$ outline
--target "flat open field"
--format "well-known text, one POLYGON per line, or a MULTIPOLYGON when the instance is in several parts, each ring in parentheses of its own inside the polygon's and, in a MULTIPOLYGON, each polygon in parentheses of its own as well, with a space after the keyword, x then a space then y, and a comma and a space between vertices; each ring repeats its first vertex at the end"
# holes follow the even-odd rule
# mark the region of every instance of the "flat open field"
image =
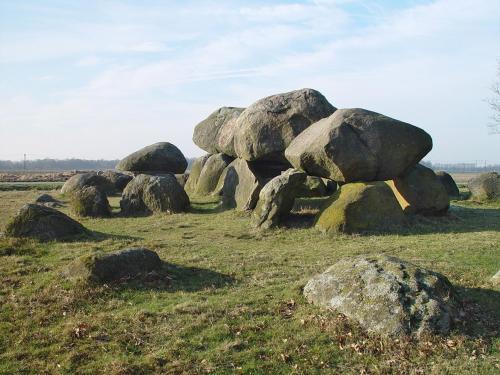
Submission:
MULTIPOLYGON (((454 202, 447 217, 416 219, 412 229, 399 234, 360 236, 323 236, 313 228, 299 227, 258 233, 251 229, 248 215, 233 211, 217 212, 212 199, 193 199, 193 212, 174 215, 156 215, 138 218, 80 219, 84 225, 95 232, 94 238, 84 242, 42 243, 26 240, 0 239, 0 374, 150 374, 417 374, 498 374, 500 370, 500 290, 489 284, 489 280, 500 268, 500 203, 454 202), (458 288, 463 300, 465 315, 449 337, 429 337, 419 341, 389 339, 366 333, 337 313, 320 309, 305 302, 300 291, 309 278, 344 256, 373 253, 390 254, 442 273, 458 288), (75 257, 97 251, 110 251, 139 246, 156 250, 172 272, 169 279, 96 287, 74 285, 63 276, 63 272, 75 257)), ((0 195, 0 231, 19 207, 35 198, 43 191, 2 191, 0 195)), ((301 201, 306 206, 322 203, 317 199, 301 201)), ((119 197, 112 197, 111 203, 117 209, 119 197)))

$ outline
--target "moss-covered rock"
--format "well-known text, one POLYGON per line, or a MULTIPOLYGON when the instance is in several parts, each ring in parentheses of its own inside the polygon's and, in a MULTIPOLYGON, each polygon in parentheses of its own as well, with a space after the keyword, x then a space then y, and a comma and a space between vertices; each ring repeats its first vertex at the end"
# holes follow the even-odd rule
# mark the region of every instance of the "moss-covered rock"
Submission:
POLYGON ((215 191, 219 180, 224 170, 233 160, 233 158, 227 155, 223 154, 215 154, 210 156, 204 165, 199 176, 196 191, 197 195, 205 195, 210 194, 215 191))
POLYGON ((316 228, 324 232, 332 232, 353 233, 379 231, 387 231, 395 229, 401 226, 405 223, 405 218, 402 210, 390 188, 383 182, 373 182, 369 183, 351 183, 343 185, 328 201, 324 210, 320 213, 316 222, 316 228))
POLYGON ((413 335, 419 336, 430 333, 447 334, 457 313, 457 305, 456 294, 453 287, 446 277, 438 273, 418 267, 412 264, 396 258, 383 255, 342 259, 324 272, 312 278, 304 288, 304 295, 309 302, 322 307, 333 309, 356 321, 367 330, 378 334, 394 336, 413 335))
POLYGON ((65 273, 71 279, 87 282, 104 283, 118 281, 125 279, 143 276, 150 272, 160 270, 162 266, 162 262, 156 252, 143 248, 134 248, 108 253, 84 256, 71 263, 65 273))
POLYGON ((298 197, 321 197, 327 195, 327 189, 325 183, 321 177, 311 176, 307 176, 307 177, 301 186, 298 192, 298 197))
POLYGON ((89 186, 77 191, 72 195, 71 204, 72 211, 77 215, 83 217, 111 217, 111 208, 108 201, 106 193, 99 190, 93 186, 89 186))
POLYGON ((258 228, 267 229, 278 226, 283 218, 288 215, 292 208, 296 197, 306 178, 306 173, 293 169, 289 169, 278 176, 273 178, 264 186, 260 192, 258 202, 252 216, 252 225, 258 228))
POLYGON ((189 197, 177 180, 173 174, 167 174, 155 176, 152 175, 140 174, 133 179, 127 186, 123 192, 120 206, 123 214, 127 215, 146 214, 155 212, 176 213, 188 211, 190 205, 189 197))
POLYGON ((197 186, 198 184, 198 180, 204 165, 211 155, 212 154, 208 154, 203 156, 196 159, 193 163, 190 170, 188 178, 184 187, 187 192, 191 194, 192 193, 196 193, 197 186))
POLYGON ((468 183, 469 190, 471 190, 472 198, 478 200, 487 200, 496 199, 500 198, 500 175, 495 172, 491 172, 482 174, 470 180, 468 183))
POLYGON ((107 178, 95 172, 90 172, 88 173, 76 174, 67 180, 61 189, 61 193, 69 196, 85 187, 93 186, 106 193, 109 194, 115 191, 115 187, 113 183, 107 178))
POLYGON ((48 194, 41 194, 35 201, 35 203, 49 207, 56 208, 60 207, 64 204, 60 201, 48 194))
POLYGON ((457 185, 452 176, 448 173, 444 171, 438 171, 437 173, 436 171, 436 176, 443 185, 448 194, 450 199, 459 199, 460 195, 459 189, 457 185))
POLYGON ((403 176, 387 182, 393 191, 404 212, 411 214, 434 215, 440 215, 444 214, 448 211, 450 203, 449 196, 444 186, 432 170, 422 165, 418 164, 409 172, 403 176))
POLYGON ((42 241, 61 240, 71 239, 77 236, 85 235, 89 233, 85 227, 65 214, 55 209, 37 204, 25 204, 9 222, 6 227, 5 232, 6 236, 15 237, 34 238, 42 241))
POLYGON ((187 161, 181 151, 174 145, 168 142, 159 142, 143 148, 129 155, 120 161, 116 167, 116 170, 123 171, 128 171, 138 173, 167 173, 180 174, 184 173, 187 167, 187 161))

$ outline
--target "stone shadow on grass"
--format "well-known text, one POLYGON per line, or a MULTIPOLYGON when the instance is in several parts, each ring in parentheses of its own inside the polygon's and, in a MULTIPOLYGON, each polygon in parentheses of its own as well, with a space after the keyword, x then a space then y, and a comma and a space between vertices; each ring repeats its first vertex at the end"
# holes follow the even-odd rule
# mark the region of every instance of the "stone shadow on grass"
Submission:
POLYGON ((474 338, 479 338, 492 339, 500 337, 500 291, 486 288, 467 288, 456 286, 456 289, 461 301, 461 315, 456 323, 454 329, 467 336, 474 338))
POLYGON ((140 275, 134 278, 113 283, 113 287, 122 290, 153 290, 171 292, 181 291, 192 292, 203 290, 217 289, 234 284, 237 280, 231 276, 208 269, 195 267, 184 266, 162 261, 162 265, 160 270, 152 272, 146 275, 140 275))
POLYGON ((111 234, 92 230, 88 230, 88 235, 77 236, 63 242, 99 242, 110 239, 127 240, 140 240, 143 238, 127 235, 115 234, 111 234))

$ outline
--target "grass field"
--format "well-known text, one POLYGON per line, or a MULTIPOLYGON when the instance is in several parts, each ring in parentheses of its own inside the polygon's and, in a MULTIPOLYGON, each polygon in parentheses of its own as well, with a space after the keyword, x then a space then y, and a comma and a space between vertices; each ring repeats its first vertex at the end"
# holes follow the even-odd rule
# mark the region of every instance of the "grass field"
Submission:
MULTIPOLYGON (((96 234, 86 242, 43 243, 27 240, 0 239, 0 374, 147 374, 151 373, 188 374, 499 374, 500 290, 489 284, 489 280, 500 268, 500 203, 454 202, 448 217, 415 219, 412 228, 400 234, 360 236, 326 236, 304 226, 258 233, 251 229, 248 215, 233 211, 217 212, 213 199, 194 198, 192 213, 136 218, 86 219, 79 220, 96 234), (389 253, 444 274, 460 289, 465 315, 449 337, 428 337, 420 341, 388 339, 368 334, 342 316, 307 304, 300 290, 311 276, 324 270, 344 255, 389 253), (168 279, 91 287, 70 283, 62 274, 75 257, 97 251, 110 251, 139 246, 158 251, 170 271, 168 279)), ((34 200, 43 191, 1 191, 0 196, 0 230, 23 203, 34 200)), ((302 205, 318 205, 322 200, 302 200, 302 205)), ((119 198, 113 197, 110 201, 116 210, 119 198)))

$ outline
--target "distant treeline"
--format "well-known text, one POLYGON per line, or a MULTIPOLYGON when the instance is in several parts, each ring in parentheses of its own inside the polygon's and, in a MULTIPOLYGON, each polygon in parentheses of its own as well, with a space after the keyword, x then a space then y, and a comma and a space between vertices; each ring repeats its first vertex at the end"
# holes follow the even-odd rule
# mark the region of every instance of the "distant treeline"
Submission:
POLYGON ((429 161, 423 161, 420 163, 436 171, 444 171, 452 173, 466 173, 471 172, 475 173, 486 172, 490 172, 494 171, 496 172, 500 172, 500 164, 490 165, 480 165, 477 163, 433 163, 429 161))
MULTIPOLYGON (((0 160, 0 171, 20 171, 24 170, 31 171, 60 171, 83 170, 101 170, 114 169, 119 160, 96 160, 74 159, 35 159, 37 160, 17 161, 0 160)), ((190 166, 194 159, 187 158, 189 164, 190 166)))

